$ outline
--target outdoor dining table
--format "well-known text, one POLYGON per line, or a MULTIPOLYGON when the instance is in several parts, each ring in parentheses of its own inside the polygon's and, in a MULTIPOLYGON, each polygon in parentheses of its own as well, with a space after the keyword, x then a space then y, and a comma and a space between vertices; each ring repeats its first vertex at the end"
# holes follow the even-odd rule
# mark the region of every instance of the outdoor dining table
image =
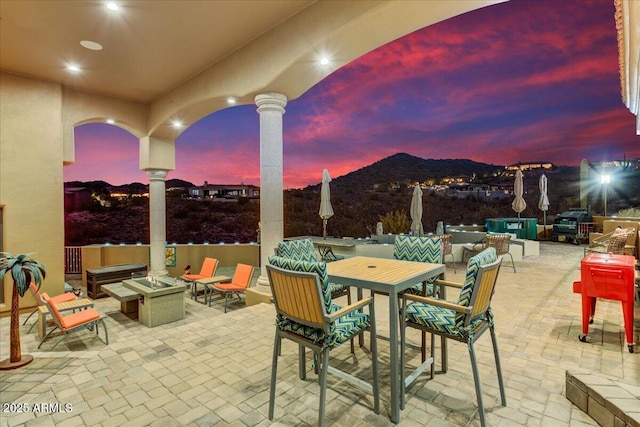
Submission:
POLYGON ((391 420, 398 424, 400 416, 400 371, 398 350, 399 312, 398 296, 401 292, 420 282, 424 284, 427 280, 445 273, 445 265, 380 258, 358 256, 336 261, 327 264, 328 277, 331 282, 357 287, 360 298, 362 289, 368 289, 374 291, 389 294, 389 299, 390 360, 391 420))

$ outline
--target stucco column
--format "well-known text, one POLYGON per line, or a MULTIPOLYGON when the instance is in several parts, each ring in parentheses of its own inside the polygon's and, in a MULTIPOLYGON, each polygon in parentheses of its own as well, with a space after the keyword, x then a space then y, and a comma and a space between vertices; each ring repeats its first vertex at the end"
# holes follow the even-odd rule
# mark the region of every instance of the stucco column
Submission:
POLYGON ((286 96, 278 93, 257 94, 255 101, 260 118, 260 205, 261 239, 260 258, 261 266, 261 274, 257 281, 257 291, 264 292, 270 292, 269 284, 266 269, 268 258, 273 252, 273 248, 283 239, 284 222, 283 215, 283 116, 287 102, 286 96))
POLYGON ((150 274, 153 276, 164 276, 168 275, 165 263, 166 222, 165 182, 168 170, 159 169, 151 169, 146 171, 149 178, 149 201, 150 223, 150 274))

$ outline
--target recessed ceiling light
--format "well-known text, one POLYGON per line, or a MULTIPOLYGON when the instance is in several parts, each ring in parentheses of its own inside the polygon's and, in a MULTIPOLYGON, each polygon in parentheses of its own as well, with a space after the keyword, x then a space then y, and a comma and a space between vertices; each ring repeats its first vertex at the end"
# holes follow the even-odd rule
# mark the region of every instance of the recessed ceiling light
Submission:
POLYGON ((328 58, 324 57, 323 56, 320 60, 320 64, 323 65, 327 65, 329 62, 328 58))
POLYGON ((113 119, 108 119, 107 118, 106 123, 110 124, 114 124, 115 122, 115 120, 113 119))
POLYGON ((172 123, 172 126, 175 128, 181 128, 183 126, 182 122, 178 120, 174 120, 172 123))
POLYGON ((233 105, 231 104, 236 104, 236 99, 232 97, 228 97, 227 99, 227 103, 233 105))
POLYGON ((81 71, 80 67, 74 64, 69 64, 68 66, 67 64, 67 69, 72 72, 75 73, 77 73, 81 71))
POLYGON ((88 49, 97 51, 103 49, 102 45, 96 42, 87 40, 83 40, 80 42, 81 46, 82 46, 88 49))
POLYGON ((117 3, 115 2, 109 1, 111 2, 107 2, 106 5, 107 8, 113 11, 118 11, 119 9, 119 7, 117 3))

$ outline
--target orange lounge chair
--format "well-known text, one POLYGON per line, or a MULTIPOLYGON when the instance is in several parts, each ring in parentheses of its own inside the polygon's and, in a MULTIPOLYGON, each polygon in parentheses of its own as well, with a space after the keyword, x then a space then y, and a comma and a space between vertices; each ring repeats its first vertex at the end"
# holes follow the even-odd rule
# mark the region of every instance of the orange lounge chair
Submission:
MULTIPOLYGON (((36 302, 37 306, 29 315, 22 324, 25 325, 32 315, 38 311, 38 306, 44 306, 45 304, 37 287, 32 281, 29 286, 29 289, 33 295, 36 302)), ((71 301, 77 299, 72 293, 68 293, 64 293, 53 297, 50 297, 57 303, 66 302, 71 301)), ((29 330, 29 333, 33 327, 33 324, 29 330)))
POLYGON ((225 298, 224 303, 224 312, 227 313, 227 300, 230 295, 235 294, 241 301, 240 294, 245 292, 249 286, 254 272, 254 266, 238 263, 231 282, 222 282, 213 284, 209 293, 209 306, 211 306, 211 293, 215 290, 224 294, 225 298))
POLYGON ((46 339, 58 328, 61 332, 61 339, 56 342, 52 348, 54 348, 68 333, 85 328, 92 330, 95 328, 96 335, 98 335, 98 326, 100 323, 103 325, 105 337, 105 344, 108 344, 108 334, 106 324, 103 318, 99 312, 92 308, 88 308, 65 316, 62 316, 56 303, 44 292, 42 297, 46 305, 53 316, 56 327, 49 331, 38 346, 39 349, 46 339))
MULTIPOLYGON (((215 274, 218 264, 218 260, 214 258, 205 257, 199 274, 185 274, 180 277, 185 281, 191 283, 191 298, 197 302, 198 291, 197 286, 198 285, 197 281, 201 279, 213 277, 215 274)), ((206 303, 206 285, 203 285, 203 290, 205 299, 204 303, 206 303)))
MULTIPOLYGON (((73 293, 67 292, 56 296, 50 297, 55 303, 59 305, 59 310, 63 311, 81 309, 89 307, 93 307, 94 303, 90 300, 85 298, 79 300, 73 293)), ((34 313, 42 310, 42 307, 47 307, 38 288, 33 282, 30 282, 29 288, 35 299, 37 306, 29 315, 22 324, 25 325, 34 313)), ((28 331, 29 333, 38 322, 33 322, 28 331)), ((42 326, 46 329, 46 323, 42 326)), ((46 333, 45 329, 42 330, 46 333)), ((44 332, 43 334, 40 336, 44 336, 44 332)))

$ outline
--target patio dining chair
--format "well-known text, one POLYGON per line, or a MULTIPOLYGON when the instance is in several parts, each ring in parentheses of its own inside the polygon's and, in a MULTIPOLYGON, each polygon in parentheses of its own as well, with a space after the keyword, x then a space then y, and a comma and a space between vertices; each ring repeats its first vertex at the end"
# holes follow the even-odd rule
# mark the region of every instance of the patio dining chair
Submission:
MULTIPOLYGON (((247 264, 238 263, 231 281, 214 283, 213 285, 207 285, 205 293, 208 293, 209 306, 211 306, 212 295, 214 291, 216 291, 224 295, 224 312, 227 313, 227 301, 230 296, 236 295, 241 302, 240 295, 245 293, 250 285, 255 267, 247 264)), ((207 297, 205 296, 205 302, 207 297)))
POLYGON ((510 252, 510 245, 511 235, 507 234, 495 233, 496 234, 489 233, 485 238, 485 248, 495 248, 498 257, 502 256, 507 255, 511 258, 512 266, 514 273, 516 273, 516 269, 513 256, 510 252))
POLYGON ((447 255, 450 255, 452 258, 452 262, 454 270, 454 273, 457 273, 456 267, 455 258, 452 251, 453 249, 452 238, 452 234, 435 234, 430 237, 441 239, 442 248, 442 252, 443 262, 445 261, 447 255))
MULTIPOLYGON (((443 263, 443 249, 442 240, 438 237, 432 236, 428 237, 424 236, 411 236, 401 235, 396 237, 394 244, 394 250, 393 255, 394 259, 417 262, 432 263, 443 263)), ((425 291, 421 282, 404 291, 407 293, 418 295, 429 296, 439 295, 442 290, 433 288, 439 277, 435 277, 427 282, 427 286, 425 291)), ((423 363, 426 359, 426 333, 422 333, 422 357, 423 363)), ((442 357, 445 358, 446 354, 446 339, 441 340, 442 357)), ((442 370, 447 371, 446 362, 442 370)))
POLYGON ((488 233, 481 241, 463 246, 463 262, 466 254, 467 253, 474 255, 479 253, 490 247, 495 248, 498 256, 508 255, 511 259, 513 271, 516 273, 516 269, 513 256, 510 252, 510 243, 511 235, 506 233, 488 233))
POLYGON ((476 358, 474 344, 488 328, 490 332, 498 378, 502 406, 506 406, 506 399, 494 327, 494 319, 490 306, 502 259, 498 257, 495 248, 488 248, 469 259, 464 284, 443 281, 439 284, 461 289, 456 302, 404 293, 401 317, 401 407, 404 407, 405 390, 430 363, 432 379, 434 375, 434 335, 466 343, 470 356, 481 426, 486 426, 480 381, 476 358), (419 366, 410 376, 406 378, 406 350, 407 346, 406 333, 407 328, 414 328, 431 334, 431 358, 419 366))
POLYGON ((298 344, 299 352, 299 376, 302 380, 306 379, 305 348, 310 348, 314 354, 314 362, 320 384, 318 426, 325 426, 325 410, 327 377, 330 372, 353 385, 373 394, 375 414, 380 413, 377 350, 377 339, 375 325, 375 314, 373 297, 365 298, 344 308, 333 303, 328 287, 326 263, 301 261, 274 256, 270 256, 266 267, 276 309, 276 322, 270 390, 269 411, 269 419, 273 420, 275 405, 278 360, 283 339, 288 339, 298 344), (372 363, 372 383, 369 384, 351 374, 329 366, 329 353, 346 342, 361 334, 366 330, 370 330, 370 340, 372 363), (368 314, 361 311, 368 306, 368 314))
POLYGON ((598 237, 593 240, 588 247, 584 248, 584 256, 589 252, 609 253, 619 255, 624 255, 627 248, 632 255, 635 250, 635 228, 631 227, 624 228, 622 227, 618 227, 613 231, 598 237), (628 240, 632 240, 632 244, 627 245, 628 240), (629 249, 633 247, 633 252, 629 249))
POLYGON ((98 333, 98 325, 103 324, 105 339, 104 343, 108 345, 108 332, 104 319, 100 313, 93 308, 89 308, 70 314, 63 316, 60 311, 57 304, 45 293, 41 293, 47 307, 52 314, 56 326, 45 335, 38 346, 39 349, 49 336, 57 330, 60 330, 61 338, 53 345, 52 349, 56 347, 59 342, 70 333, 81 330, 88 329, 92 331, 95 329, 96 336, 98 333))
MULTIPOLYGON (((190 289, 191 298, 198 302, 198 296, 199 292, 198 285, 199 285, 198 280, 213 277, 217 269, 219 261, 215 258, 205 257, 200 272, 197 274, 182 274, 181 279, 191 284, 190 289)), ((203 288, 202 291, 204 299, 204 304, 206 304, 206 284, 201 284, 203 288)))
POLYGON ((327 262, 331 262, 339 260, 344 258, 343 256, 335 255, 331 247, 326 245, 318 245, 318 251, 323 261, 327 262))
MULTIPOLYGON (((287 258, 303 261, 312 262, 327 261, 320 256, 311 239, 298 239, 294 240, 279 242, 275 251, 276 255, 287 258)), ((336 298, 347 295, 347 304, 351 305, 351 295, 349 287, 341 284, 330 283, 329 286, 332 298, 336 299, 336 298)))
MULTIPOLYGON (((393 258, 407 261, 442 264, 443 260, 443 247, 441 239, 435 236, 424 237, 400 235, 396 237, 394 244, 393 258)), ((434 285, 438 277, 428 280, 426 292, 424 292, 422 283, 417 284, 406 290, 406 292, 422 295, 434 295, 434 285)))

